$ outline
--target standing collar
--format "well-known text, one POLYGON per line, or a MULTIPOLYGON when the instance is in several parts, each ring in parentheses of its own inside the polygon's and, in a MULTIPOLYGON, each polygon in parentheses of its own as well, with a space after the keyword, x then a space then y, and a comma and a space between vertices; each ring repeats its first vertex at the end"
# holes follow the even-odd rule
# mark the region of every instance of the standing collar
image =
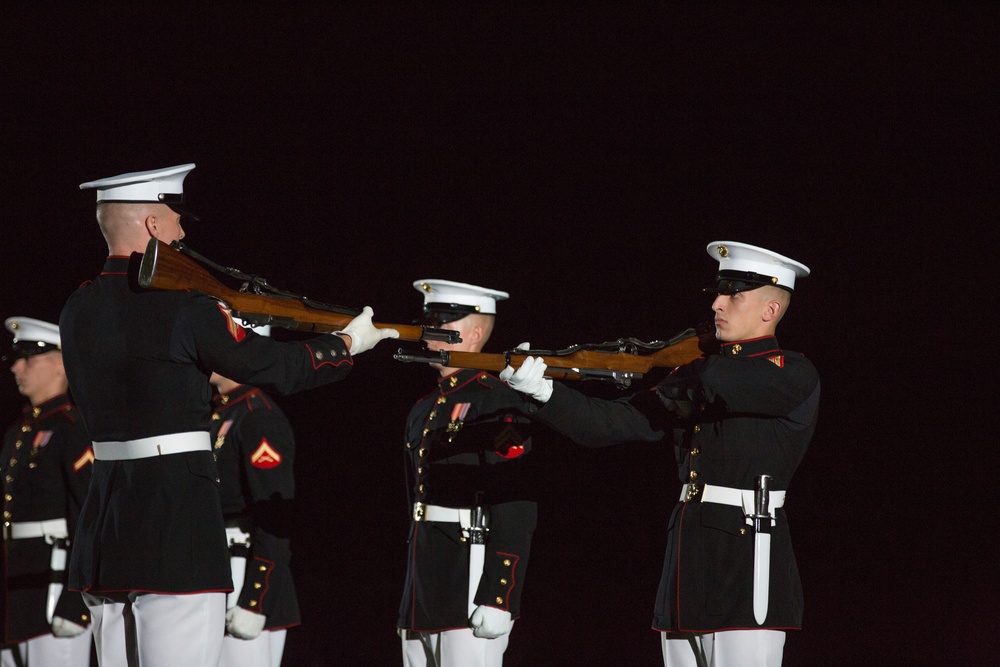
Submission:
POLYGON ((736 356, 745 357, 759 356, 761 355, 780 351, 780 347, 775 336, 766 336, 758 338, 722 343, 720 349, 720 355, 730 357, 736 356))

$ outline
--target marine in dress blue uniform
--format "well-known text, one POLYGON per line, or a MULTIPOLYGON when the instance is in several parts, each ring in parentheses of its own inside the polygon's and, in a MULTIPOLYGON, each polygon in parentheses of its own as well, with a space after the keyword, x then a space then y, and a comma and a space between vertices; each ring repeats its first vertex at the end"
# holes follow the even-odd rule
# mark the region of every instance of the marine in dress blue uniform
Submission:
POLYGON ((74 536, 75 525, 91 476, 93 457, 90 440, 77 409, 68 394, 57 325, 31 318, 11 317, 4 323, 14 337, 11 352, 5 356, 21 392, 29 401, 20 419, 6 431, 0 455, 0 475, 3 491, 3 588, 0 592, 0 617, 3 623, 3 651, 0 663, 5 667, 21 664, 81 667, 90 664, 90 615, 80 594, 66 589, 65 559, 74 536), (19 651, 20 664, 13 652, 19 651))
MULTIPOLYGON (((227 598, 227 631, 220 667, 277 667, 281 662, 287 628, 300 624, 299 608, 290 566, 291 554, 288 534, 295 488, 293 469, 295 449, 294 433, 287 417, 271 396, 258 387, 237 383, 213 372, 211 382, 218 392, 213 399, 211 437, 220 477, 220 491, 236 590, 227 598)), ((254 327, 255 332, 268 336, 270 327, 254 327)))
MULTIPOLYGON (((532 453, 531 424, 524 416, 525 399, 488 372, 437 367, 440 375, 436 388, 416 402, 407 419, 405 436, 406 470, 412 519, 408 544, 408 564, 398 623, 405 666, 465 667, 501 665, 513 621, 518 618, 537 510, 526 481, 532 453), (482 512, 481 531, 476 518, 482 512)), ((507 298, 507 293, 452 281, 424 280, 413 283, 424 296, 424 323, 460 331, 463 341, 457 344, 428 343, 428 348, 480 351, 492 332, 496 301, 507 298)))
POLYGON ((280 393, 291 393, 343 379, 353 366, 353 356, 386 337, 370 324, 370 308, 344 328, 344 336, 329 334, 301 342, 279 342, 248 332, 234 322, 226 306, 201 292, 140 290, 129 279, 130 256, 142 252, 151 237, 169 243, 182 238, 183 179, 194 167, 193 163, 159 170, 126 174, 80 185, 98 190, 97 220, 110 248, 102 273, 79 288, 65 304, 60 320, 68 379, 95 447, 94 477, 81 513, 78 536, 70 564, 69 587, 87 593, 95 624, 95 639, 102 664, 124 664, 127 659, 139 659, 142 665, 217 664, 224 631, 225 595, 233 586, 219 494, 219 478, 209 439, 212 370, 238 381, 268 386, 280 393), (136 634, 127 640, 123 626, 136 634))
POLYGON ((507 368, 500 376, 538 401, 529 413, 587 447, 602 447, 632 440, 674 442, 682 493, 668 524, 668 543, 652 626, 661 632, 665 665, 780 665, 785 631, 802 626, 803 596, 783 502, 794 472, 806 452, 816 424, 820 387, 817 371, 803 355, 780 348, 774 330, 788 306, 796 278, 810 273, 804 265, 774 252, 747 244, 722 241, 708 244, 708 253, 720 263, 711 291, 717 295, 712 307, 721 350, 678 369, 652 390, 614 401, 593 398, 543 377, 544 362, 529 358, 516 373, 507 368), (755 511, 755 481, 762 475, 770 476, 770 559, 766 568, 769 598, 764 618, 759 622, 754 613, 755 538, 752 517, 755 511))

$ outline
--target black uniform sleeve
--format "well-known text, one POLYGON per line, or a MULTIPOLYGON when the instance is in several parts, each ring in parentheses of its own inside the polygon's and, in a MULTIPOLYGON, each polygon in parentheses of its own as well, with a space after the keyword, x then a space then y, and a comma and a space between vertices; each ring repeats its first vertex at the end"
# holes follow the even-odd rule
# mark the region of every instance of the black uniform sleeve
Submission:
POLYGON ((198 364, 207 373, 213 371, 238 382, 269 387, 282 394, 289 394, 346 377, 353 364, 345 342, 334 334, 323 335, 303 342, 280 342, 244 329, 235 323, 225 305, 206 296, 193 296, 180 309, 171 342, 171 353, 175 361, 198 364))
MULTIPOLYGON (((78 412, 73 411, 65 415, 65 424, 59 429, 61 470, 67 492, 66 496, 67 500, 66 514, 71 550, 75 536, 75 530, 80 511, 89 486, 93 468, 92 444, 78 412)), ((55 608, 54 615, 86 627, 90 624, 90 613, 84 602, 81 593, 69 590, 64 579, 64 588, 55 608)))
POLYGON ((817 390, 819 382, 818 374, 812 364, 800 354, 787 352, 780 355, 780 364, 767 357, 737 358, 714 356, 707 359, 700 372, 702 397, 707 407, 717 410, 780 417, 789 416, 817 390))
POLYGON ((476 604, 494 607, 511 612, 514 619, 520 615, 520 600, 524 585, 524 577, 527 567, 532 536, 537 523, 537 504, 531 501, 516 501, 490 505, 490 526, 484 561, 484 570, 475 599, 476 604))
POLYGON ((633 441, 661 441, 665 435, 667 412, 654 392, 643 392, 614 401, 587 396, 558 382, 554 382, 552 395, 546 403, 529 412, 533 418, 561 433, 580 445, 593 448, 602 447, 633 441))
POLYGON ((251 547, 248 555, 244 586, 238 604, 242 607, 271 617, 280 598, 272 594, 277 589, 292 589, 293 583, 282 579, 290 576, 289 565, 291 554, 287 533, 294 490, 294 437, 290 423, 281 411, 269 409, 252 409, 241 421, 237 434, 241 470, 249 494, 247 510, 252 526, 251 547))

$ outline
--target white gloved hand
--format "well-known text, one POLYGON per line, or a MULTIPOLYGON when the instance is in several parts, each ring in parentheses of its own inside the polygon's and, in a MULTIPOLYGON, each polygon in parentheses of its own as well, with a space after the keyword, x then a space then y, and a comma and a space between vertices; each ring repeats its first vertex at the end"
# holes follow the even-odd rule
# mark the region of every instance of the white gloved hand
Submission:
POLYGON ((238 606, 234 606, 226 612, 226 629, 229 635, 239 639, 249 640, 257 638, 263 629, 266 622, 266 616, 249 611, 238 606))
POLYGON ((505 635, 511 631, 513 623, 511 619, 511 613, 497 608, 481 605, 474 610, 470 620, 470 626, 473 630, 474 636, 479 638, 494 639, 505 635))
POLYGON ((83 633, 87 628, 67 619, 56 616, 54 616, 51 625, 53 635, 57 637, 66 638, 75 637, 83 633))
POLYGON ((505 382, 512 388, 544 403, 551 397, 553 387, 551 378, 543 377, 547 366, 544 361, 539 357, 528 356, 516 371, 509 365, 499 375, 500 379, 505 382))
POLYGON ((342 330, 334 333, 347 335, 351 338, 350 351, 351 355, 355 356, 374 347, 380 341, 387 338, 399 338, 399 332, 395 329, 390 328, 378 329, 372 325, 373 309, 366 305, 360 314, 350 321, 342 330))

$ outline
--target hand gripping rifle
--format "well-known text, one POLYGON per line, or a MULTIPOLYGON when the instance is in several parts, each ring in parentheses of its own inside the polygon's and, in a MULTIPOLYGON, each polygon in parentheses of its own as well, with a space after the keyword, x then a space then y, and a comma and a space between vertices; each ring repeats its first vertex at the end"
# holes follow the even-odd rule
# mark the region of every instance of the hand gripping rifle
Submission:
POLYGON ((519 367, 527 356, 541 357, 547 366, 545 376, 562 380, 601 379, 611 381, 626 387, 654 367, 673 368, 684 365, 714 350, 714 337, 707 332, 699 334, 695 329, 687 329, 668 341, 643 342, 632 337, 598 344, 574 345, 562 350, 515 349, 496 354, 442 350, 414 353, 400 348, 394 359, 405 362, 437 363, 449 368, 470 368, 499 372, 507 366, 519 367))
MULTIPOLYGON (((307 332, 328 333, 342 329, 361 311, 322 303, 309 298, 288 293, 273 287, 263 278, 246 274, 214 263, 178 242, 170 246, 156 239, 150 239, 142 258, 139 270, 138 282, 142 287, 167 290, 199 290, 226 303, 232 311, 233 315, 255 326, 267 325, 307 332), (202 264, 244 282, 239 290, 223 285, 202 264)), ((373 323, 376 328, 392 328, 398 331, 402 340, 417 341, 439 341, 454 343, 462 341, 457 331, 410 325, 386 324, 373 323)))

